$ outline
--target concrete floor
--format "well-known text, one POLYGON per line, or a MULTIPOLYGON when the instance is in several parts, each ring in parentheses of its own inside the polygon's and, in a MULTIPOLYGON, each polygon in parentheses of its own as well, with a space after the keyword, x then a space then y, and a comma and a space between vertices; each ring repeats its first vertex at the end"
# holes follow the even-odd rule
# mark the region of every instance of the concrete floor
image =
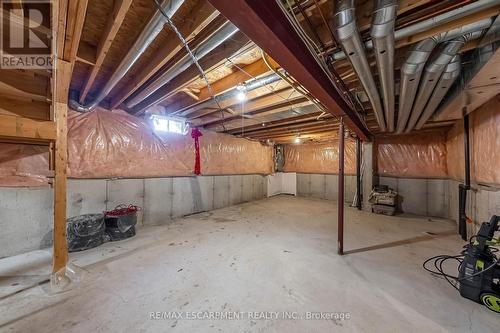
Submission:
POLYGON ((343 257, 336 255, 336 204, 325 200, 280 196, 182 218, 167 226, 141 228, 134 239, 104 245, 98 248, 70 255, 72 262, 81 267, 79 279, 70 291, 54 294, 47 283, 0 299, 0 331, 15 332, 156 332, 322 332, 339 330, 369 332, 498 332, 499 316, 484 307, 462 298, 444 280, 431 276, 420 267, 424 259, 439 254, 459 252, 463 244, 454 233, 455 226, 451 222, 405 215, 390 218, 346 208, 346 250, 353 252, 343 257), (308 312, 341 313, 349 319, 282 319, 285 312, 290 316, 303 316, 308 312), (194 311, 208 311, 195 314, 202 317, 212 311, 216 314, 239 315, 244 319, 223 320, 209 319, 204 320, 186 319, 194 311), (181 312, 181 319, 150 319, 152 312, 181 312), (277 314, 266 312, 278 312, 279 319, 263 319, 277 314))

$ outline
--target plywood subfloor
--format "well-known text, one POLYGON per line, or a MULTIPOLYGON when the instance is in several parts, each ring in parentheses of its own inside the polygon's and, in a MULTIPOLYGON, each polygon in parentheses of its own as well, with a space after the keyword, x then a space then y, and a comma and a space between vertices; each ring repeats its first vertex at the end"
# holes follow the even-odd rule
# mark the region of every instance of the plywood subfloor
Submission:
POLYGON ((443 253, 457 253, 463 244, 453 232, 455 226, 449 221, 408 216, 384 217, 348 208, 346 214, 346 250, 356 250, 342 258, 336 254, 336 204, 330 201, 280 196, 183 218, 167 226, 141 228, 135 238, 127 241, 105 244, 101 247, 72 256, 72 261, 83 268, 80 274, 81 280, 69 291, 53 295, 47 283, 0 300, 0 331, 39 332, 157 332, 329 332, 339 330, 369 332, 494 332, 499 316, 479 305, 462 298, 445 281, 431 276, 420 267, 424 258, 443 253), (194 311, 233 312, 255 312, 266 311, 287 312, 302 315, 308 312, 344 312, 350 314, 350 320, 276 320, 254 319, 230 320, 188 320, 185 313, 194 311), (180 311, 185 319, 152 320, 150 312, 169 312, 180 311))

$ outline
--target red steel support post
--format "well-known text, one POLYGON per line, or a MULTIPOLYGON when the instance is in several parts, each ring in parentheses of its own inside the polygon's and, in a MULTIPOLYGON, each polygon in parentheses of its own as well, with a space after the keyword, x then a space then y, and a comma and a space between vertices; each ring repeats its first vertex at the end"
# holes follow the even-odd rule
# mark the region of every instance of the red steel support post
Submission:
POLYGON ((344 140, 344 126, 343 117, 341 117, 339 127, 339 154, 338 193, 338 255, 344 255, 343 247, 344 225, 344 140))

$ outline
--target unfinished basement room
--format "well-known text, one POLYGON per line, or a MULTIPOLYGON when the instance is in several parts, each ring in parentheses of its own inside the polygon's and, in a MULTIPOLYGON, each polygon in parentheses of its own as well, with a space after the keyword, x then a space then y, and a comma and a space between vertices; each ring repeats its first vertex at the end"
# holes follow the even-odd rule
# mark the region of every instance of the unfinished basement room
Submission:
POLYGON ((500 0, 0 0, 2 37, 0 58, 0 332, 459 332, 500 333, 500 0))

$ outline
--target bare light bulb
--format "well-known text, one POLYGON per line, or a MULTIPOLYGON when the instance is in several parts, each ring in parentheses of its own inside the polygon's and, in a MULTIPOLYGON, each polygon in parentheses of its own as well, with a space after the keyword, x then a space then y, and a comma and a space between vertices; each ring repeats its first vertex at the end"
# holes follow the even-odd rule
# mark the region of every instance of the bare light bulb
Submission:
POLYGON ((244 102, 246 99, 246 93, 243 91, 239 91, 236 96, 237 98, 240 102, 244 102))

